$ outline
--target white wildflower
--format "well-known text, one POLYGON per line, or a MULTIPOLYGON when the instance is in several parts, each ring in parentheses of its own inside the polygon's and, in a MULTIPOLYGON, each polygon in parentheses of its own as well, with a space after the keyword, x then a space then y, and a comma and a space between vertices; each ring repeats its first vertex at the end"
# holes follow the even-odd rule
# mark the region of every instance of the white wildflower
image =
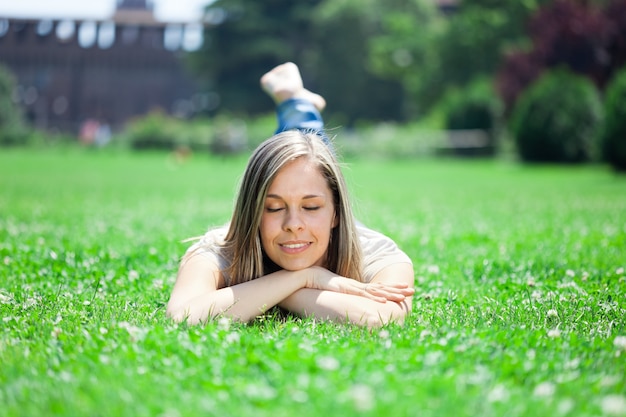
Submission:
POLYGON ((135 270, 130 270, 128 274, 128 277, 129 281, 134 281, 138 279, 139 277, 139 273, 135 270))
POLYGON ((27 309, 37 304, 37 299, 32 297, 30 297, 23 303, 22 307, 25 309, 27 309))
POLYGON ((574 277, 575 275, 575 271, 574 271, 570 269, 569 269, 567 270, 566 271, 566 275, 569 277, 574 277))
POLYGON ((561 415, 565 415, 570 413, 575 407, 575 402, 573 399, 569 398, 565 398, 558 403, 557 409, 559 414, 561 415))
POLYGON ((307 393, 303 391, 299 390, 291 393, 291 396, 292 400, 298 403, 305 403, 309 401, 309 397, 307 393))
POLYGON ((227 331, 229 330, 231 323, 231 319, 223 316, 218 319, 217 324, 218 330, 227 331))
POLYGON ((553 309, 551 309, 547 311, 547 317, 558 317, 558 313, 557 310, 553 309))
POLYGON ((62 330, 60 328, 56 327, 55 326, 51 332, 51 337, 55 339, 57 339, 62 332, 62 330))
POLYGON ((619 376, 613 375, 605 375, 600 379, 599 383, 600 387, 606 388, 607 387, 612 387, 616 385, 620 382, 621 378, 619 376))
POLYGON ((276 397, 277 393, 275 389, 268 385, 260 383, 261 384, 253 384, 248 385, 245 390, 247 396, 253 399, 260 400, 270 400, 276 397))
POLYGON ((549 397, 553 396, 556 390, 556 389, 555 385, 549 382, 543 382, 536 386, 533 392, 533 395, 537 397, 549 397))
POLYGON ((615 273, 618 275, 620 275, 624 274, 625 270, 625 268, 623 267, 619 267, 621 268, 616 269, 615 273))
POLYGON ((51 259, 56 260, 58 259, 58 256, 56 252, 51 250, 50 253, 50 255, 51 259))
POLYGON ((129 334, 133 342, 139 341, 144 339, 148 332, 148 330, 130 324, 130 323, 124 321, 119 323, 118 322, 118 327, 126 330, 129 334))
POLYGON ((374 407, 375 403, 375 394, 374 390, 370 387, 366 385, 362 384, 356 384, 351 387, 350 391, 350 395, 354 403, 355 408, 359 411, 369 411, 374 407))
POLYGON ((626 397, 620 395, 615 394, 611 395, 608 395, 603 398, 601 402, 601 408, 603 413, 611 415, 626 415, 626 397))
POLYGON ((338 369, 340 365, 339 361, 336 358, 327 356, 322 356, 317 360, 317 364, 319 368, 329 371, 333 371, 338 369))
POLYGON ((487 398, 488 402, 506 402, 509 398, 509 392, 502 384, 497 385, 488 393, 487 398))
POLYGON ((440 270, 439 266, 437 265, 430 265, 427 267, 427 271, 430 273, 435 274, 439 274, 440 270))
POLYGON ((14 298, 1 292, 0 293, 0 304, 8 304, 12 303, 13 299, 14 298))
POLYGON ((239 342, 240 338, 240 334, 236 332, 231 332, 226 336, 225 341, 230 344, 237 343, 239 342))
POLYGON ((561 331, 558 329, 552 329, 548 331, 548 337, 553 338, 559 338, 561 335, 561 331))
POLYGON ((613 343, 616 348, 620 350, 626 350, 626 336, 618 336, 614 339, 613 343))

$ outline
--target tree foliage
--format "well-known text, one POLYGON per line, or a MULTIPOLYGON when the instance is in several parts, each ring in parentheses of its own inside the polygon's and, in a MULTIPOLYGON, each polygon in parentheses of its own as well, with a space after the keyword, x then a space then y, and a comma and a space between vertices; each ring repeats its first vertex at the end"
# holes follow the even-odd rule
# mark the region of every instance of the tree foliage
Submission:
POLYGON ((541 7, 529 21, 528 32, 531 43, 529 48, 513 50, 505 57, 497 74, 498 90, 505 103, 508 112, 512 109, 519 95, 546 70, 561 67, 565 67, 576 73, 590 78, 599 88, 603 89, 616 71, 626 63, 626 0, 599 1, 595 2, 580 0, 556 0, 541 7))
POLYGON ((303 0, 296 2, 285 0, 216 0, 206 9, 206 20, 211 24, 206 30, 204 47, 190 57, 191 65, 199 76, 205 80, 205 88, 216 92, 222 100, 220 109, 235 112, 255 113, 267 111, 270 102, 258 87, 258 78, 271 67, 285 61, 295 61, 300 67, 306 84, 326 97, 329 103, 326 115, 341 124, 350 124, 361 119, 414 119, 424 114, 445 95, 447 89, 466 86, 478 78, 493 75, 505 50, 525 41, 524 21, 544 0, 480 0, 460 3, 461 7, 452 14, 443 14, 431 0, 303 0))
POLYGON ((626 67, 616 75, 607 88, 604 107, 605 115, 605 121, 602 136, 602 144, 603 158, 613 166, 617 171, 626 171, 626 67))
POLYGON ((603 111, 598 93, 595 86, 588 78, 575 74, 566 68, 546 72, 523 93, 515 106, 512 117, 512 131, 520 156, 524 161, 537 162, 583 162, 591 159, 596 152, 603 111))
POLYGON ((400 9, 396 15, 387 12, 383 19, 384 25, 382 34, 372 40, 372 55, 379 73, 401 79, 406 89, 412 93, 418 110, 425 111, 445 96, 447 90, 467 86, 475 80, 492 75, 498 67, 503 51, 526 40, 524 23, 529 15, 542 3, 538 0, 521 2, 517 0, 504 0, 500 1, 482 0, 461 3, 460 8, 450 15, 445 16, 435 10, 430 2, 415 0, 411 13, 400 9))
POLYGON ((235 112, 255 113, 267 110, 270 100, 259 90, 259 77, 269 69, 278 64, 289 60, 299 62, 305 71, 312 67, 309 65, 315 50, 313 46, 311 11, 321 0, 303 0, 296 2, 288 0, 270 0, 261 2, 252 0, 217 0, 208 7, 206 12, 207 20, 213 23, 205 32, 205 41, 201 50, 190 55, 190 65, 205 82, 205 88, 211 89, 219 95, 222 108, 235 112))
POLYGON ((209 6, 206 12, 207 20, 215 23, 205 32, 205 44, 200 51, 191 55, 190 62, 196 73, 206 81, 205 87, 219 94, 222 110, 252 114, 267 111, 271 103, 258 86, 259 77, 274 66, 286 61, 297 62, 308 87, 323 94, 329 103, 328 114, 340 123, 349 124, 361 118, 396 118, 401 114, 402 92, 399 83, 383 79, 369 70, 367 63, 368 56, 367 39, 376 33, 376 28, 371 25, 371 11, 359 2, 310 0, 299 1, 273 0, 260 2, 253 0, 217 0, 209 6))
POLYGON ((12 145, 22 143, 26 136, 21 109, 14 103, 12 98, 15 85, 15 78, 11 72, 5 67, 0 65, 0 145, 12 145))

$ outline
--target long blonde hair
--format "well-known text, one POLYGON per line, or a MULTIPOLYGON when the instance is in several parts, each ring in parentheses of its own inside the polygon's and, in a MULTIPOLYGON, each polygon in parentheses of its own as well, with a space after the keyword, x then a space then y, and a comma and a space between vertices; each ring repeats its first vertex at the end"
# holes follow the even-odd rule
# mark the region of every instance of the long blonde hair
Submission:
POLYGON ((339 164, 333 152, 317 133, 291 130, 274 135, 264 142, 254 151, 249 160, 241 182, 233 213, 223 247, 225 254, 232 262, 225 272, 230 276, 229 285, 233 285, 254 279, 274 271, 278 268, 265 256, 260 237, 260 223, 268 189, 279 171, 288 163, 298 158, 307 158, 317 165, 320 172, 326 180, 333 197, 335 213, 338 217, 338 226, 332 229, 330 238, 326 268, 339 275, 362 281, 362 255, 347 187, 339 164))

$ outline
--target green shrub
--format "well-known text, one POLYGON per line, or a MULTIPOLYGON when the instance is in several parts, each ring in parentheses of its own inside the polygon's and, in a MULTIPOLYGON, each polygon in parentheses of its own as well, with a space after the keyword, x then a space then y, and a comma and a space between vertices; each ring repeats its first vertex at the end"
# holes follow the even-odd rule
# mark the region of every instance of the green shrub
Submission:
POLYGON ((596 89, 590 80, 564 69, 548 71, 530 86, 520 97, 513 109, 511 129, 520 156, 525 162, 582 162, 592 159, 599 136, 603 109, 596 89))
POLYGON ((455 89, 447 92, 440 105, 444 115, 444 126, 448 133, 448 143, 439 152, 451 152, 458 155, 468 155, 491 156, 496 153, 496 128, 500 104, 498 97, 493 89, 491 81, 485 78, 478 78, 462 89, 455 89))
POLYGON ((605 120, 602 138, 602 149, 603 159, 611 164, 617 171, 626 171, 626 67, 616 75, 607 88, 605 102, 605 120))
POLYGON ((446 113, 445 121, 447 129, 474 129, 491 130, 495 124, 495 115, 497 110, 498 102, 495 93, 487 80, 481 79, 475 81, 465 88, 449 92, 444 100, 444 109, 446 113))
POLYGON ((123 139, 132 149, 139 150, 172 150, 180 148, 186 148, 196 151, 208 151, 213 129, 209 121, 203 119, 190 121, 177 119, 161 112, 155 111, 143 117, 133 120, 126 128, 122 135, 123 139))
POLYGON ((176 140, 176 129, 172 126, 174 122, 170 117, 160 112, 156 111, 149 114, 144 117, 133 120, 128 126, 125 133, 127 141, 132 149, 139 150, 171 150, 175 148, 176 140))
POLYGON ((495 131, 499 102, 490 82, 485 79, 474 80, 469 86, 459 90, 455 90, 448 93, 443 102, 443 106, 445 114, 445 128, 450 132, 449 145, 455 153, 469 155, 493 155, 496 151, 496 135, 495 131))
POLYGON ((14 103, 12 98, 15 85, 15 79, 12 73, 0 64, 0 146, 15 145, 25 143, 28 136, 28 132, 24 125, 20 108, 14 103))

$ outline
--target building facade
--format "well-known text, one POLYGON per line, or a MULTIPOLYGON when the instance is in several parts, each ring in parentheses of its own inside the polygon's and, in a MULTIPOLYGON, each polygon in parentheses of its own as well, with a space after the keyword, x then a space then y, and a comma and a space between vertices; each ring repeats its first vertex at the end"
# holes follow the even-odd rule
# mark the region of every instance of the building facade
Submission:
POLYGON ((105 124, 114 129, 121 129, 128 120, 157 109, 167 113, 188 116, 196 111, 203 101, 197 85, 186 68, 183 57, 186 51, 198 48, 202 42, 202 26, 198 24, 170 24, 154 20, 152 9, 143 0, 125 0, 119 4, 115 13, 110 19, 100 21, 36 20, 0 18, 0 63, 10 69, 16 77, 18 85, 13 98, 15 102, 22 106, 29 122, 39 129, 77 134, 87 121, 105 124))

